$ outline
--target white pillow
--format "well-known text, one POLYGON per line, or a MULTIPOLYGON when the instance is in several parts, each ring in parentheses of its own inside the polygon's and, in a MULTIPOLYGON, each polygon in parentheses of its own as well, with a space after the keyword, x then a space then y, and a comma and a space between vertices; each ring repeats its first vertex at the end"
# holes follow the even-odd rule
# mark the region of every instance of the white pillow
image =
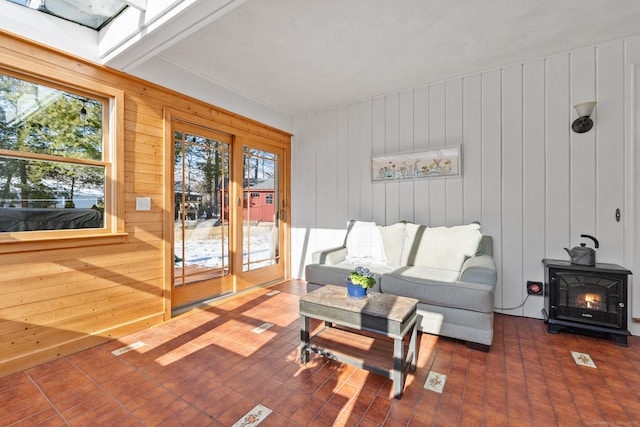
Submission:
POLYGON ((386 265, 387 261, 385 255, 381 237, 378 228, 374 222, 355 221, 347 237, 346 244, 348 253, 345 261, 353 264, 372 265, 386 265))
POLYGON ((464 262, 467 258, 475 255, 482 236, 479 223, 450 227, 438 227, 432 228, 407 224, 406 242, 403 251, 403 261, 409 265, 455 271, 459 272, 464 262))
POLYGON ((386 259, 389 264, 396 267, 401 265, 402 250, 405 239, 405 223, 401 222, 386 226, 377 226, 381 236, 386 259))

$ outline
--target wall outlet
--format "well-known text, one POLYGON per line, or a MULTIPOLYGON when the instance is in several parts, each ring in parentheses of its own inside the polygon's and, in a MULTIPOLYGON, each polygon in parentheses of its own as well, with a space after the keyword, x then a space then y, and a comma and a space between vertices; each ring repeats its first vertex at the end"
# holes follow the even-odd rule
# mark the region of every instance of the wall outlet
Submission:
POLYGON ((526 285, 527 293, 530 295, 542 295, 543 293, 543 286, 542 282, 531 281, 527 281, 526 285))

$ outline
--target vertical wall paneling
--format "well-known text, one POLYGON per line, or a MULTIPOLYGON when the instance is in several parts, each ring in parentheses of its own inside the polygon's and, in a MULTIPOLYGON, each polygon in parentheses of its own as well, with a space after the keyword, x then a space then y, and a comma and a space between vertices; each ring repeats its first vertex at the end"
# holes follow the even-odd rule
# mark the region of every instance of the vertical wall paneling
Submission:
POLYGON ((336 201, 331 192, 336 187, 331 185, 335 177, 329 167, 336 164, 330 156, 335 154, 333 138, 329 123, 327 110, 317 112, 317 143, 318 149, 316 150, 317 160, 317 217, 317 226, 320 228, 330 228, 329 215, 333 215, 332 204, 336 201))
POLYGON ((546 227, 546 257, 554 259, 567 259, 567 254, 562 248, 570 245, 570 204, 569 177, 571 165, 569 155, 570 121, 576 114, 570 114, 569 79, 569 54, 565 54, 547 58, 546 95, 546 139, 545 177, 546 191, 545 209, 546 227))
MULTIPOLYGON (((524 285, 522 279, 523 209, 523 184, 522 180, 523 158, 522 136, 523 130, 522 65, 517 65, 503 69, 502 77, 502 217, 502 246, 510 249, 503 252, 502 265, 502 282, 503 286, 502 307, 517 307, 524 299, 524 285)), ((521 313, 523 309, 519 308, 514 312, 521 313)))
MULTIPOLYGON (((326 203, 324 215, 327 228, 333 228, 339 226, 336 222, 336 212, 338 208, 338 198, 342 199, 342 194, 339 198, 337 194, 339 184, 337 167, 339 163, 338 157, 345 157, 345 153, 342 150, 338 151, 337 139, 338 135, 338 113, 337 108, 329 108, 326 112, 326 143, 326 157, 323 165, 323 179, 326 180, 326 203)), ((341 191, 346 192, 346 188, 341 191)), ((344 225, 343 221, 340 225, 344 225)))
POLYGON ((624 115, 624 52, 622 43, 611 43, 599 47, 597 51, 597 94, 595 98, 598 102, 598 112, 594 116, 594 129, 596 136, 596 236, 601 244, 597 252, 597 260, 604 262, 617 262, 623 258, 624 246, 620 244, 625 239, 624 222, 617 222, 615 218, 616 207, 624 211, 624 193, 620 191, 611 191, 611 189, 624 189, 624 128, 625 124, 624 115))
MULTIPOLYGON (((446 121, 445 125, 446 145, 457 145, 462 144, 463 130, 463 80, 460 78, 446 82, 446 106, 445 115, 446 121)), ((447 178, 445 182, 446 203, 445 208, 446 226, 459 225, 463 223, 462 211, 463 196, 462 187, 463 189, 462 178, 447 178)))
POLYGON ((630 290, 632 297, 632 316, 640 322, 640 289, 637 289, 640 282, 637 278, 640 273, 640 226, 638 218, 640 211, 640 174, 638 170, 640 166, 640 37, 627 41, 625 50, 626 58, 626 81, 627 85, 625 89, 626 105, 626 111, 625 118, 627 122, 626 128, 629 132, 625 149, 625 181, 629 187, 625 194, 625 203, 627 212, 623 211, 622 219, 625 229, 625 256, 626 266, 633 271, 634 275, 630 276, 631 283, 630 290))
MULTIPOLYGON (((315 194, 316 173, 315 138, 309 135, 313 128, 308 115, 294 123, 294 135, 292 146, 292 175, 299 178, 291 181, 292 200, 302 200, 306 195, 315 194)), ((310 261, 308 248, 313 246, 311 239, 311 231, 315 223, 316 205, 314 196, 309 202, 294 210, 288 209, 291 223, 300 225, 292 230, 291 254, 292 276, 300 278, 303 273, 303 265, 310 261)))
MULTIPOLYGON (((482 231, 493 236, 493 245, 494 257, 498 271, 502 271, 501 249, 502 245, 501 202, 502 198, 501 189, 501 148, 502 144, 501 125, 501 70, 493 70, 482 75, 482 167, 482 231)), ((500 280, 496 287, 496 302, 499 306, 503 306, 502 295, 502 284, 500 280)))
MULTIPOLYGON (((571 204, 570 236, 571 240, 570 244, 574 245, 584 241, 580 234, 596 234, 596 140, 597 133, 593 130, 579 135, 571 130, 570 146, 571 166, 570 184, 571 204)), ((596 96, 596 84, 595 48, 588 48, 573 52, 570 56, 570 71, 571 103, 567 106, 571 111, 572 119, 578 116, 572 106, 581 102, 595 100, 596 96)), ((597 107, 592 117, 597 121, 597 107)))
POLYGON ((360 170, 359 189, 360 193, 360 211, 362 220, 373 221, 373 209, 375 209, 373 202, 373 192, 371 167, 372 147, 372 142, 373 138, 372 131, 373 127, 372 120, 372 101, 368 100, 358 104, 360 112, 359 116, 360 124, 359 136, 360 158, 364 165, 360 170))
MULTIPOLYGON (((347 106, 340 106, 336 112, 336 151, 332 161, 335 162, 335 186, 333 190, 335 194, 334 198, 336 202, 332 220, 332 225, 335 229, 344 225, 344 218, 349 218, 350 206, 350 192, 349 179, 352 177, 350 173, 350 164, 351 154, 349 142, 349 129, 348 125, 349 121, 349 110, 347 106)), ((356 197, 353 197, 357 199, 357 195, 352 195, 356 197)))
POLYGON ((360 195, 361 189, 361 185, 360 178, 362 174, 362 170, 367 168, 368 164, 369 156, 361 156, 360 125, 360 105, 356 103, 348 106, 348 114, 347 118, 348 134, 346 146, 347 156, 348 179, 344 185, 347 189, 348 199, 348 218, 362 218, 361 211, 361 199, 360 195))
MULTIPOLYGON (((378 97, 373 100, 372 111, 372 127, 373 131, 372 140, 373 144, 372 149, 372 155, 378 155, 386 153, 385 143, 386 123, 385 117, 386 113, 385 97, 378 97)), ((379 224, 386 224, 386 183, 377 182, 373 186, 373 220, 379 224)))
MULTIPOLYGON (((399 93, 399 117, 398 150, 402 152, 412 151, 414 147, 414 122, 413 124, 414 117, 413 108, 414 110, 413 89, 399 93)), ((408 220, 413 221, 414 207, 414 180, 407 180, 399 183, 399 218, 402 220, 408 220)))
MULTIPOLYGON (((439 83, 431 86, 429 101, 429 147, 432 148, 446 145, 446 90, 445 83, 439 83)), ((445 178, 429 179, 430 188, 429 195, 429 204, 430 226, 444 226, 446 223, 446 209, 445 178)))
MULTIPOLYGON (((386 123, 385 134, 385 153, 392 153, 400 151, 399 142, 399 94, 392 94, 385 97, 386 111, 385 119, 386 123)), ((384 184, 386 188, 386 215, 384 223, 391 224, 401 220, 400 213, 400 182, 388 182, 384 184)))
POLYGON ((482 100, 481 75, 477 74, 463 79, 463 121, 462 167, 463 187, 463 215, 464 223, 482 220, 482 194, 481 190, 482 180, 482 112, 481 106, 482 100))
MULTIPOLYGON (((633 141, 632 147, 630 148, 631 158, 634 158, 635 163, 631 165, 630 170, 635 171, 635 180, 630 179, 632 191, 626 194, 631 194, 629 206, 633 206, 633 210, 630 217, 629 226, 631 238, 632 240, 635 233, 634 243, 631 247, 634 271, 639 275, 640 269, 640 226, 636 217, 640 214, 640 197, 637 195, 640 190, 640 173, 637 172, 640 167, 640 60, 633 66, 633 78, 634 80, 632 98, 633 98, 632 119, 633 127, 631 140, 633 141)), ((640 281, 631 278, 633 303, 632 312, 633 318, 640 323, 640 290, 637 289, 637 285, 640 281), (633 288, 633 283, 637 284, 633 288)), ((640 54, 640 46, 636 45, 639 49, 636 53, 640 54)))
MULTIPOLYGON (((428 148, 429 128, 429 86, 418 88, 414 91, 414 146, 415 150, 428 148)), ((414 182, 414 212, 411 220, 419 224, 430 224, 429 207, 429 181, 425 179, 419 179, 414 182)))
MULTIPOLYGON (((321 229, 337 197, 324 190, 330 175, 336 176, 335 158, 343 151, 366 159, 360 171, 348 174, 349 214, 359 212, 361 219, 390 224, 404 219, 431 226, 454 225, 480 221, 484 233, 493 236, 495 260, 499 271, 495 302, 498 307, 515 307, 526 298, 526 280, 543 281, 542 258, 569 259, 563 248, 578 245, 582 233, 593 234, 601 240, 598 261, 617 263, 633 270, 640 269, 640 227, 636 218, 640 205, 640 198, 630 192, 640 187, 640 175, 636 171, 640 158, 640 108, 640 37, 619 41, 559 54, 393 93, 348 105, 348 147, 336 146, 336 132, 340 133, 340 108, 316 113, 317 125, 309 114, 295 118, 303 138, 315 138, 317 161, 333 164, 303 174, 316 182, 316 228, 321 229), (456 144, 462 145, 462 176, 458 178, 417 179, 412 181, 371 183, 369 155, 456 144), (571 132, 571 123, 577 117, 572 104, 597 100, 593 130, 581 135, 571 132), (614 216, 617 206, 622 210, 622 222, 616 222, 614 216), (354 191, 360 191, 359 206, 351 198, 354 191), (337 124, 331 117, 338 110, 337 124)), ((543 298, 532 296, 523 306, 507 313, 540 318, 543 298)), ((632 313, 640 318, 640 293, 631 286, 632 313)), ((630 324, 631 333, 640 333, 640 324, 630 324)), ((339 188, 339 181, 331 183, 333 189, 339 188)))
MULTIPOLYGON (((545 60, 539 60, 531 63, 524 64, 523 75, 523 177, 522 188, 523 202, 522 209, 523 219, 522 264, 523 272, 522 276, 524 283, 528 280, 543 282, 544 278, 540 255, 545 253, 545 112, 545 60)), ((539 317, 543 306, 543 297, 530 297, 523 308, 523 314, 528 317, 539 317)))

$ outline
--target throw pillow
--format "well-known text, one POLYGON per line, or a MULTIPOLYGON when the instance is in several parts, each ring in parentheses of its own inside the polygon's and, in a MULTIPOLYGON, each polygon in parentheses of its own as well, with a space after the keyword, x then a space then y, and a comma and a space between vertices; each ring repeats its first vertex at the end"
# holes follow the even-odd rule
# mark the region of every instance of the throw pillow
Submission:
POLYGON ((374 222, 355 221, 352 225, 346 240, 346 246, 348 253, 345 261, 353 264, 372 265, 386 265, 387 261, 385 255, 381 237, 378 228, 374 222))
POLYGON ((397 267, 401 265, 401 259, 403 246, 405 238, 405 222, 400 222, 386 226, 378 226, 379 231, 382 239, 385 255, 387 260, 390 265, 397 267))
POLYGON ((462 265, 467 258, 475 255, 482 236, 479 230, 480 224, 474 223, 466 225, 450 227, 429 227, 407 224, 406 229, 406 240, 403 250, 403 261, 408 265, 456 271, 460 271, 462 265))

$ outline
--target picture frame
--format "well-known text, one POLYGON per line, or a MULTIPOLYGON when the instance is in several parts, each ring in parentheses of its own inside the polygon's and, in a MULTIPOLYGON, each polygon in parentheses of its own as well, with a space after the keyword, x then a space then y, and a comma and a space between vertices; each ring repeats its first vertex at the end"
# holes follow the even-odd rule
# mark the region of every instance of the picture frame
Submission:
POLYGON ((408 179, 439 178, 458 177, 462 175, 461 166, 461 145, 453 145, 449 146, 435 147, 430 149, 395 153, 372 156, 371 168, 372 170, 372 181, 376 182, 405 180, 408 179))

